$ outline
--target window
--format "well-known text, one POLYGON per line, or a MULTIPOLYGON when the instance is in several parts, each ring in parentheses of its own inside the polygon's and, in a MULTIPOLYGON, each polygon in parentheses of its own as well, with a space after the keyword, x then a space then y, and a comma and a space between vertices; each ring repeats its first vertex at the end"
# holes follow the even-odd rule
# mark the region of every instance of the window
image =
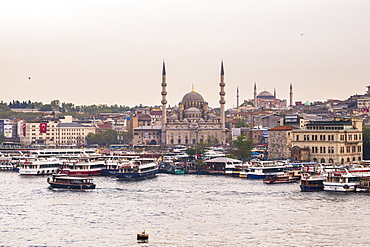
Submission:
POLYGON ((350 153, 350 146, 347 146, 346 148, 346 152, 349 153, 350 153))

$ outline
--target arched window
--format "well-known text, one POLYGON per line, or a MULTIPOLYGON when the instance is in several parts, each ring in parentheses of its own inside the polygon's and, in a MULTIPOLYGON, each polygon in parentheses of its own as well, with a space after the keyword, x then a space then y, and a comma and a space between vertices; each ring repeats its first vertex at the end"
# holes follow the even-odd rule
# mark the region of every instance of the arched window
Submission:
POLYGON ((320 162, 323 163, 325 163, 325 159, 323 158, 321 158, 320 162))
POLYGON ((344 159, 342 157, 341 161, 341 164, 344 164, 344 159))
POLYGON ((313 162, 318 162, 317 158, 315 158, 314 157, 313 162))
POLYGON ((334 163, 334 161, 331 157, 329 160, 329 163, 334 163))
POLYGON ((347 158, 347 162, 350 162, 350 158, 347 158))

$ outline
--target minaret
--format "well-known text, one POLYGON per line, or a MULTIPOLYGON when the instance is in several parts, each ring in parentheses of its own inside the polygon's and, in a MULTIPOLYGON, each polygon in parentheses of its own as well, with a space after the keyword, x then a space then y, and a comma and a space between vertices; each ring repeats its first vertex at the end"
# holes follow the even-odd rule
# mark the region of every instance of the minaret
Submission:
POLYGON ((290 96, 290 103, 289 101, 290 106, 288 107, 292 108, 293 106, 293 92, 292 83, 290 83, 290 94, 289 92, 290 96))
POLYGON ((276 88, 274 88, 274 98, 276 98, 276 88))
POLYGON ((224 73, 223 60, 221 63, 220 83, 220 94, 219 92, 220 98, 220 102, 219 100, 220 106, 221 125, 222 132, 221 141, 222 144, 225 144, 226 140, 225 120, 225 102, 226 104, 225 98, 225 94, 224 87, 225 89, 224 77, 224 73))
POLYGON ((162 77, 162 85, 161 83, 162 89, 162 93, 161 91, 162 97, 162 102, 161 100, 162 106, 162 133, 161 138, 162 144, 167 144, 166 139, 166 126, 167 122, 166 107, 167 101, 166 97, 167 93, 166 88, 167 85, 166 80, 166 74, 165 63, 163 60, 162 77))
POLYGON ((237 92, 236 96, 237 100, 237 109, 239 112, 239 90, 237 86, 237 92))
POLYGON ((257 105, 257 91, 256 82, 254 85, 254 100, 253 104, 254 102, 254 107, 257 108, 258 108, 257 105))

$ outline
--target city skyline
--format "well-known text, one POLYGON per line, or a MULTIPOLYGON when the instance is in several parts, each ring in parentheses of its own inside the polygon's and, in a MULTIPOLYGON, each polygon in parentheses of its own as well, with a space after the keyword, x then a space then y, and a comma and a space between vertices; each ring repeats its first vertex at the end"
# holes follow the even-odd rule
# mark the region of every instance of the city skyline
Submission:
POLYGON ((2 91, 0 99, 8 103, 12 100, 49 102, 56 99, 62 102, 70 102, 76 105, 113 104, 132 106, 139 105, 161 105, 161 76, 162 60, 166 62, 169 106, 177 105, 194 84, 195 90, 201 94, 211 107, 219 107, 220 60, 224 60, 225 74, 226 108, 236 106, 236 91, 239 87, 240 103, 253 97, 253 87, 256 82, 258 93, 265 90, 272 93, 276 88, 277 98, 289 100, 289 85, 293 85, 293 101, 311 101, 332 99, 346 99, 352 95, 365 93, 368 85, 370 52, 367 48, 370 38, 370 16, 366 13, 370 6, 368 1, 315 1, 188 1, 111 1, 68 1, 56 2, 19 0, 4 3, 0 11, 1 29, 2 36, 0 40, 1 67, 0 80, 2 91))

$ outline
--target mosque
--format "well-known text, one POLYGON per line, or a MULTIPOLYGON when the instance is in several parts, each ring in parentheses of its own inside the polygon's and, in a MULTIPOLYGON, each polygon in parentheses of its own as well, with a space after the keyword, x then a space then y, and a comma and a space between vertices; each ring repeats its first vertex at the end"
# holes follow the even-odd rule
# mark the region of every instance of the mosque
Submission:
POLYGON ((208 106, 208 102, 206 102, 201 94, 192 89, 191 92, 186 93, 176 107, 174 107, 170 110, 167 110, 167 95, 166 86, 167 88, 165 63, 163 63, 162 76, 162 102, 162 127, 161 136, 162 144, 171 145, 192 145, 212 140, 216 140, 220 144, 224 144, 226 141, 225 118, 225 90, 223 62, 221 63, 220 84, 219 82, 220 90, 219 94, 220 96, 220 113, 218 114, 208 106))
MULTIPOLYGON (((287 100, 285 99, 278 99, 276 96, 276 91, 274 88, 274 94, 273 94, 268 91, 264 90, 257 94, 257 87, 255 83, 254 86, 254 97, 252 101, 254 106, 258 109, 270 109, 275 108, 279 109, 283 108, 287 108, 287 100)), ((293 103, 293 91, 292 84, 290 84, 290 100, 289 107, 292 107, 293 103)))

